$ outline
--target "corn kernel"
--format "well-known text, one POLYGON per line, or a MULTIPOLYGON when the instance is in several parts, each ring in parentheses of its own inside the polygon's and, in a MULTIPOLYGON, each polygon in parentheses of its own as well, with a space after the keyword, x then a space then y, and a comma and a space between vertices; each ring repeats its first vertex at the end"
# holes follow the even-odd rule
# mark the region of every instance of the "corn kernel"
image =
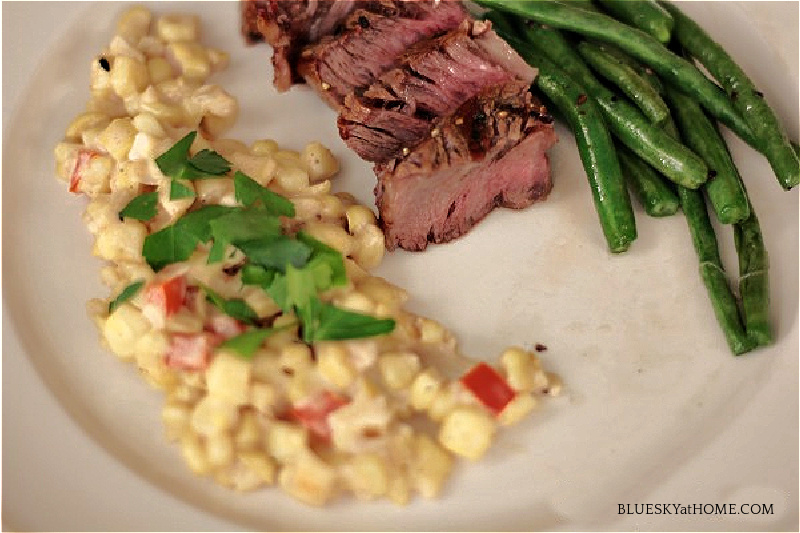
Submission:
POLYGON ((315 347, 315 352, 317 356, 317 368, 322 376, 337 387, 343 389, 347 387, 352 383, 356 376, 356 372, 350 361, 347 349, 340 343, 328 342, 318 343, 315 347))
POLYGON ((440 428, 439 435, 439 441, 444 448, 455 454, 472 460, 476 460, 483 456, 490 446, 494 430, 494 422, 486 412, 478 407, 465 406, 455 408, 446 415, 440 428))
POLYGON ((388 477, 387 468, 384 460, 376 454, 372 453, 355 455, 344 468, 345 475, 356 497, 369 500, 382 496, 388 491, 388 477))
POLYGON ((165 427, 166 436, 168 440, 173 441, 178 440, 189 428, 190 410, 186 405, 175 402, 167 402, 162 409, 161 417, 165 427))
POLYGON ((66 131, 65 138, 69 141, 75 142, 81 140, 82 132, 88 129, 101 129, 106 127, 110 121, 110 117, 104 113, 88 111, 79 115, 71 122, 66 131))
POLYGON ((307 504, 319 506, 324 505, 333 494, 336 478, 336 471, 310 452, 300 454, 297 460, 283 468, 279 475, 279 484, 290 495, 307 504))
POLYGON ((414 442, 414 461, 411 466, 410 477, 419 493, 426 498, 433 498, 438 495, 452 468, 453 460, 451 456, 427 435, 418 433, 414 442))
POLYGON ((319 182, 333 177, 339 171, 339 163, 327 147, 318 142, 311 142, 305 146, 299 157, 312 182, 319 182))
MULTIPOLYGON (((269 412, 276 402, 277 398, 277 394, 275 390, 271 385, 265 383, 257 382, 250 387, 250 398, 249 402, 260 412, 265 413, 269 412)), ((253 372, 255 375, 255 367, 253 372)))
POLYGON ((134 6, 123 13, 118 20, 117 25, 117 33, 123 37, 128 42, 133 45, 137 44, 141 38, 148 34, 152 18, 151 12, 146 8, 142 6, 134 6))
POLYGON ((259 452, 249 451, 239 453, 238 457, 241 462, 249 471, 253 472, 262 483, 270 485, 274 483, 276 471, 276 465, 264 454, 259 452))
POLYGON ((375 224, 375 216, 372 210, 363 205, 355 204, 346 208, 345 213, 349 232, 354 235, 358 233, 365 225, 375 224))
POLYGON ((512 401, 508 403, 498 415, 498 421, 503 425, 512 425, 518 423, 534 409, 537 403, 534 397, 529 394, 517 394, 512 401))
POLYGON ((271 456, 281 463, 286 463, 292 460, 298 453, 307 448, 307 433, 301 427, 287 422, 275 421, 269 427, 267 438, 267 447, 271 456))
POLYGON ((261 439, 261 428, 257 419, 256 413, 250 410, 243 413, 240 418, 240 423, 236 431, 234 439, 237 449, 252 449, 257 447, 261 439))
POLYGON ((171 65, 164 57, 154 57, 147 60, 147 69, 151 84, 158 84, 170 79, 174 76, 173 70, 171 65))
POLYGON ((300 192, 309 187, 310 183, 308 172, 297 166, 286 166, 279 163, 277 168, 276 181, 279 186, 285 191, 290 192, 300 192))
POLYGON ((119 356, 126 359, 134 356, 138 339, 150 329, 150 325, 138 309, 128 303, 124 303, 116 308, 109 316, 104 323, 103 334, 111 350, 119 356))
POLYGON ((203 80, 209 76, 210 72, 210 64, 204 47, 198 43, 181 41, 183 42, 172 42, 167 47, 168 53, 172 55, 180 68, 182 76, 190 80, 203 80))
POLYGON ((99 136, 98 140, 106 151, 109 152, 116 161, 126 161, 135 136, 137 132, 130 118, 120 118, 112 120, 99 136))
POLYGON ((210 396, 206 396, 199 401, 195 406, 192 413, 191 422, 192 429, 197 433, 204 436, 214 435, 230 429, 234 426, 238 418, 238 415, 236 407, 210 396))
POLYGON ((419 371, 420 366, 419 357, 412 352, 391 352, 380 356, 378 363, 381 374, 384 381, 389 388, 397 390, 406 388, 412 382, 419 371))
POLYGON ((199 34, 199 22, 196 16, 188 15, 165 15, 157 18, 156 29, 158 35, 162 40, 170 42, 183 41, 197 41, 199 34))
POLYGON ((206 371, 206 380, 209 396, 232 405, 242 405, 247 403, 249 394, 248 387, 252 369, 249 361, 225 350, 220 350, 206 371))
POLYGON ((531 355, 527 352, 519 348, 513 347, 504 351, 501 356, 501 363, 505 370, 507 383, 515 390, 520 391, 530 391, 533 387, 533 372, 531 355))
POLYGON ((205 444, 207 459, 210 465, 215 468, 224 467, 231 464, 234 458, 234 444, 231 435, 227 432, 221 432, 208 437, 205 444))
POLYGON ((410 402, 413 408, 420 410, 427 410, 432 404, 442 385, 442 380, 437 374, 434 369, 430 368, 423 371, 416 376, 410 387, 410 402))
POLYGON ((201 476, 210 472, 211 467, 204 449, 203 444, 197 436, 190 433, 186 433, 181 440, 181 450, 184 458, 192 471, 196 474, 201 476))
POLYGON ((279 150, 279 146, 277 142, 271 139, 265 139, 263 140, 258 140, 253 142, 250 148, 252 153, 259 156, 266 156, 271 155, 275 153, 279 150))
POLYGON ((125 55, 115 57, 111 72, 111 85, 115 93, 123 98, 140 93, 145 90, 149 82, 147 66, 144 62, 134 58, 125 55))

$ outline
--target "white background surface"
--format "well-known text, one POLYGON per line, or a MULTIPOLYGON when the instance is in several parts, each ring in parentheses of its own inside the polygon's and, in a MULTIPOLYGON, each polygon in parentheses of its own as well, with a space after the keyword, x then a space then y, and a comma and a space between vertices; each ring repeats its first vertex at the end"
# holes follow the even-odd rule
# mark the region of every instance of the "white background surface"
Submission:
MULTIPOLYGON (((629 254, 614 258, 606 252, 573 142, 562 128, 560 145, 553 151, 554 192, 547 202, 520 213, 498 210, 463 240, 419 254, 396 253, 388 257, 380 273, 411 291, 413 309, 441 320, 458 335, 465 353, 492 359, 505 345, 547 343, 546 363, 560 373, 568 385, 565 398, 549 404, 528 422, 503 434, 483 463, 461 463, 439 502, 416 501, 406 508, 344 501, 326 510, 306 509, 273 489, 242 497, 190 476, 175 447, 163 441, 159 419, 160 397, 140 381, 134 370, 98 348, 95 331, 84 312, 85 300, 105 294, 80 216, 83 203, 53 178, 52 148, 88 96, 88 61, 108 42, 119 3, 3 3, 3 529, 70 530, 390 529, 538 529, 797 530, 798 522, 798 195, 781 191, 765 161, 736 140, 731 146, 761 219, 770 255, 777 346, 736 360, 730 356, 706 298, 683 218, 656 221, 639 215, 639 238, 629 254), (619 503, 761 503, 774 505, 775 517, 618 516, 619 503)), ((371 203, 370 169, 347 152, 336 136, 334 115, 304 89, 277 96, 269 85, 267 48, 242 48, 234 3, 182 3, 178 8, 202 11, 209 41, 233 53, 232 69, 218 80, 242 100, 243 120, 232 135, 247 140, 272 136, 293 149, 314 138, 328 143, 344 160, 340 187, 371 203)), ((739 4, 716 2, 685 5, 746 68, 781 114, 791 135, 798 139, 798 8, 796 2, 739 4)), ((736 271, 731 237, 720 230, 720 241, 731 271, 736 271)))

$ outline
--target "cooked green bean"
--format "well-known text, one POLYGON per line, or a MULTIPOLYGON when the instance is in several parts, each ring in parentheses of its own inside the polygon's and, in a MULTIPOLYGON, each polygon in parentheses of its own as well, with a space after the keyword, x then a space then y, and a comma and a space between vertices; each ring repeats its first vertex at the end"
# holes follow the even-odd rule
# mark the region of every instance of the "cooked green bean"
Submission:
POLYGON ((627 97, 633 101, 651 122, 658 124, 664 121, 669 114, 669 109, 661 97, 648 81, 643 78, 628 64, 607 53, 593 43, 583 41, 578 46, 578 51, 585 61, 600 75, 620 89, 627 97))
MULTIPOLYGON (((695 58, 702 63, 715 79, 722 85, 730 99, 734 108, 739 112, 751 131, 760 150, 767 158, 782 187, 788 190, 800 184, 800 162, 776 115, 752 81, 724 49, 717 43, 696 23, 673 5, 663 1, 662 5, 672 14, 675 21, 675 36, 678 42, 695 58)), ((676 82, 676 86, 684 87, 676 82)))
POLYGON ((643 116, 634 106, 619 98, 599 82, 584 63, 578 54, 559 31, 536 24, 518 24, 522 37, 542 55, 549 59, 567 73, 591 95, 602 109, 608 126, 615 137, 666 177, 672 181, 690 188, 697 188, 707 180, 708 168, 703 160, 679 141, 669 136, 643 116))
POLYGON ((623 145, 617 145, 617 154, 622 172, 629 186, 636 195, 648 215, 654 217, 663 217, 675 214, 680 207, 680 202, 677 196, 656 171, 623 145))
POLYGON ((717 239, 710 221, 702 192, 679 187, 679 195, 684 213, 686 217, 692 240, 700 265, 700 274, 705 285, 718 322, 733 353, 739 355, 751 350, 755 347, 754 343, 748 336, 742 324, 737 303, 728 283, 719 254, 717 239))
POLYGON ((598 0, 605 10, 618 19, 651 35, 663 43, 668 43, 671 39, 671 34, 674 22, 669 12, 652 0, 598 0))
POLYGON ((665 95, 671 107, 683 141, 705 160, 713 176, 704 186, 710 202, 719 221, 725 224, 730 224, 743 221, 750 216, 750 207, 741 178, 724 141, 715 125, 695 101, 672 86, 666 86, 665 95))
POLYGON ((587 97, 586 90, 548 60, 536 54, 533 48, 506 31, 512 30, 501 15, 496 14, 486 17, 492 20, 495 28, 526 60, 538 67, 539 72, 534 84, 559 110, 569 124, 575 136, 577 147, 589 182, 594 204, 609 248, 613 253, 625 252, 637 236, 635 218, 612 139, 607 129, 601 112, 593 100, 587 97))
POLYGON ((553 27, 567 30, 615 44, 637 59, 649 66, 668 81, 681 88, 694 97, 719 120, 754 148, 761 150, 761 146, 755 140, 749 126, 735 109, 723 91, 693 65, 666 49, 657 39, 642 31, 629 26, 601 13, 596 13, 557 2, 508 0, 475 0, 481 5, 513 13, 519 16, 535 20, 553 27))
POLYGON ((739 289, 743 311, 746 332, 751 341, 760 347, 772 343, 772 332, 769 320, 769 300, 768 259, 758 219, 752 211, 750 217, 740 223, 734 225, 734 238, 739 260, 739 289))

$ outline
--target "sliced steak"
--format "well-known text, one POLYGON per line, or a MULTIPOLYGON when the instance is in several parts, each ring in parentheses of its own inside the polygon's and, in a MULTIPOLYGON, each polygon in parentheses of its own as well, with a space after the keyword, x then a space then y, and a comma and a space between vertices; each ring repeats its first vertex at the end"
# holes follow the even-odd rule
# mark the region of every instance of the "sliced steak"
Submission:
POLYGON ((449 115, 464 102, 489 87, 505 84, 516 79, 531 84, 537 73, 511 47, 490 29, 490 24, 480 21, 465 20, 459 27, 442 36, 419 43, 403 54, 394 67, 369 86, 357 90, 346 97, 338 118, 339 133, 346 144, 366 161, 381 162, 394 158, 405 148, 413 148, 430 133, 433 119, 449 115))
POLYGON ((242 30, 247 42, 260 42, 265 41, 273 47, 274 84, 277 90, 285 91, 294 83, 299 83, 303 81, 296 70, 297 62, 302 48, 308 44, 317 42, 323 36, 333 33, 338 25, 343 21, 358 4, 368 4, 371 0, 243 0, 242 11, 242 30))
POLYGON ((489 88, 460 106, 452 115, 436 120, 431 135, 406 155, 374 167, 379 182, 376 187, 376 200, 388 250, 399 247, 409 250, 424 250, 429 242, 440 243, 452 240, 467 232, 496 206, 523 208, 547 196, 552 188, 547 150, 556 142, 552 119, 528 91, 528 84, 519 80, 500 86, 489 88))
POLYGON ((456 27, 469 16, 459 0, 378 0, 359 5, 349 16, 340 33, 322 37, 318 43, 303 50, 298 66, 298 71, 310 85, 316 88, 324 100, 333 108, 338 109, 346 95, 357 87, 370 83, 379 75, 394 64, 401 53, 414 44, 456 27))

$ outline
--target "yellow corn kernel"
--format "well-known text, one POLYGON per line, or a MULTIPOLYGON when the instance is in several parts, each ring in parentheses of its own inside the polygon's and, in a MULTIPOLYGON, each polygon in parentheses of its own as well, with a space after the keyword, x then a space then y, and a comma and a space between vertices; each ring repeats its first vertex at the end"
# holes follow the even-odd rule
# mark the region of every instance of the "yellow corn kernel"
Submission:
POLYGON ((513 347, 505 350, 501 356, 501 363, 506 373, 506 379, 511 388, 518 391, 530 391, 533 387, 533 371, 531 354, 517 347, 513 347))
POLYGON ((111 350, 117 355, 125 359, 130 358, 134 356, 138 339, 150 329, 150 324, 143 316, 139 310, 129 303, 124 303, 115 309, 104 322, 103 335, 111 350))
POLYGON ((211 148, 230 160, 237 153, 247 153, 248 149, 247 145, 241 141, 234 139, 222 138, 224 139, 216 139, 210 144, 209 148, 211 148))
POLYGON ((371 269, 377 267, 381 262, 385 254, 385 240, 382 231, 375 224, 370 224, 361 228, 355 238, 356 242, 352 255, 355 261, 359 263, 364 269, 371 269))
POLYGON ((429 368, 417 374, 410 386, 410 402, 413 408, 420 410, 427 410, 432 404, 439 391, 442 386, 442 381, 433 368, 429 368))
POLYGON ((168 53, 172 55, 180 69, 181 75, 190 80, 205 80, 210 74, 210 64, 204 47, 197 42, 180 41, 182 42, 172 42, 167 47, 168 53))
POLYGON ((307 371, 312 366, 312 356, 310 348, 306 345, 298 342, 286 345, 281 349, 280 356, 280 362, 281 368, 295 375, 299 373, 307 371))
POLYGON ((141 38, 148 34, 152 18, 151 12, 146 8, 142 6, 134 6, 123 13, 118 20, 117 25, 117 33, 121 36, 129 43, 135 46, 141 38))
POLYGON ((206 455, 203 444, 197 435, 190 433, 185 433, 181 439, 181 448, 182 454, 190 469, 197 475, 205 475, 210 472, 211 466, 206 455))
POLYGON ((156 28, 157 34, 162 40, 170 42, 183 41, 196 41, 199 36, 199 22, 197 17, 192 15, 172 14, 159 17, 156 23, 156 28))
POLYGON ((331 180, 325 180, 320 182, 312 184, 305 190, 306 193, 317 196, 322 196, 330 193, 331 189, 331 180))
POLYGON ((207 437, 205 445, 207 458, 210 465, 214 468, 219 468, 227 466, 231 464, 234 458, 234 444, 231 435, 227 432, 221 432, 207 437))
POLYGON ((391 309, 396 309, 408 300, 408 293, 404 290, 388 282, 383 278, 372 276, 368 276, 358 282, 357 289, 376 303, 387 305, 386 306, 391 309))
MULTIPOLYGON (((250 404, 261 413, 268 413, 275 404, 277 400, 277 394, 274 388, 268 384, 259 382, 254 382, 250 389, 250 404)), ((254 367, 254 375, 256 369, 254 367)))
POLYGON ((275 480, 276 466, 274 462, 267 457, 264 453, 252 451, 245 451, 238 454, 238 458, 246 469, 254 473, 261 483, 269 485, 273 484, 275 480))
POLYGON ((206 396, 199 401, 195 406, 192 413, 191 422, 192 429, 197 433, 204 436, 214 435, 230 429, 234 426, 238 418, 238 413, 236 407, 210 396, 206 396))
POLYGON ((410 385, 418 373, 420 368, 420 363, 419 358, 414 352, 389 352, 379 357, 378 364, 383 380, 389 388, 396 390, 404 389, 410 385))
POLYGON ((287 463, 293 460, 296 455, 307 448, 308 442, 307 432, 303 428, 287 422, 273 421, 269 427, 267 435, 267 448, 271 456, 280 463, 287 463))
POLYGON ((389 500, 398 505, 407 505, 410 500, 410 483, 408 477, 399 471, 390 476, 387 492, 387 496, 389 500))
POLYGON ((177 441, 189 428, 189 423, 191 411, 189 407, 184 404, 176 402, 167 402, 162 409, 161 417, 165 427, 166 438, 171 441, 177 441))
POLYGON ((98 138, 98 140, 103 148, 112 155, 116 161, 123 161, 128 159, 128 154, 131 148, 135 136, 137 132, 130 118, 119 118, 111 121, 98 138))
POLYGON ((279 147, 278 143, 274 140, 270 139, 265 139, 261 140, 257 140, 252 143, 250 148, 251 152, 255 155, 262 156, 267 156, 272 155, 279 151, 279 147))
POLYGON ((290 166, 279 163, 277 168, 276 177, 276 183, 285 191, 290 192, 299 192, 308 188, 310 184, 309 176, 307 172, 298 166, 290 166))
POLYGON ((238 118, 238 111, 235 115, 220 116, 208 114, 202 116, 198 126, 203 135, 211 139, 218 138, 230 130, 235 124, 238 118))
POLYGON ((373 314, 376 305, 367 297, 363 294, 357 291, 353 291, 345 294, 342 296, 336 299, 337 306, 343 309, 364 314, 373 314))
POLYGON ((287 493, 301 501, 310 505, 320 506, 325 504, 333 494, 336 478, 336 471, 312 453, 308 452, 299 455, 297 459, 282 469, 279 475, 279 484, 287 493))
POLYGON ((118 162, 111 175, 109 181, 109 186, 112 193, 126 190, 134 194, 137 192, 139 186, 147 178, 148 174, 147 162, 143 160, 139 160, 133 161, 127 160, 118 162))
POLYGON ((349 232, 354 235, 358 233, 361 229, 367 225, 374 225, 376 221, 373 211, 365 206, 360 204, 357 204, 346 207, 345 214, 349 232))
POLYGON ((216 355, 206 372, 206 380, 209 396, 232 405, 242 405, 247 403, 249 394, 248 388, 252 369, 249 361, 225 350, 221 350, 216 355))
POLYGON ((328 416, 328 420, 332 435, 332 441, 336 450, 354 453, 359 453, 380 448, 385 441, 388 425, 392 417, 385 396, 380 395, 374 398, 358 396, 351 403, 337 409, 328 416))
POLYGON ((301 152, 300 159, 312 182, 319 182, 333 177, 339 171, 339 163, 328 148, 318 142, 312 142, 307 144, 301 152))
POLYGON ((343 256, 348 256, 352 252, 353 246, 353 239, 341 226, 327 223, 316 223, 312 222, 307 225, 305 230, 308 234, 317 239, 341 252, 343 256))
POLYGON ((207 51, 208 57, 211 64, 213 70, 216 71, 224 70, 229 64, 230 60, 230 56, 227 52, 220 50, 212 48, 208 48, 207 51))
POLYGON ((344 468, 345 475, 356 497, 368 500, 374 499, 384 495, 388 489, 388 475, 385 461, 379 455, 372 453, 355 455, 344 468))
POLYGON ((324 342, 315 344, 315 352, 317 356, 317 368, 321 376, 337 387, 343 389, 349 386, 353 381, 357 374, 355 369, 350 361, 349 355, 347 350, 341 343, 329 342, 324 342))
POLYGON ((147 69, 150 81, 153 84, 158 84, 174 77, 174 74, 172 66, 164 57, 154 57, 147 60, 147 69))
POLYGON ((111 71, 111 85, 115 93, 120 97, 124 98, 138 94, 145 90, 149 82, 147 66, 144 62, 132 57, 123 55, 115 57, 111 71))
POLYGON ((82 133, 89 129, 101 129, 106 127, 110 121, 110 117, 103 113, 92 111, 87 111, 79 115, 71 122, 66 131, 65 137, 67 141, 76 142, 81 140, 82 133))
POLYGON ((181 308, 176 313, 172 314, 164 319, 163 308, 152 304, 145 304, 142 308, 143 312, 151 321, 155 327, 162 327, 171 333, 192 334, 199 333, 203 330, 204 324, 203 318, 187 308, 181 308))
POLYGON ((245 153, 239 152, 232 155, 230 160, 233 167, 237 168, 260 184, 266 186, 272 179, 275 174, 277 166, 274 160, 267 156, 252 155, 245 153))
POLYGON ((173 403, 186 404, 188 406, 197 402, 202 394, 197 388, 192 387, 182 384, 171 389, 167 396, 167 403, 173 403))
POLYGON ((417 326, 419 330, 420 340, 424 343, 438 343, 442 342, 445 336, 445 329, 437 322, 427 318, 419 317, 417 321, 417 326))
POLYGON ((518 393, 512 401, 508 403, 498 415, 498 420, 501 425, 512 425, 518 423, 534 409, 537 403, 534 397, 528 393, 518 393))
POLYGON ((253 410, 249 410, 242 413, 240 417, 240 422, 235 434, 234 438, 237 449, 253 449, 257 447, 261 439, 261 427, 257 419, 257 415, 253 410))
POLYGON ((301 166, 300 157, 300 153, 295 150, 281 149, 273 154, 277 162, 285 166, 292 166, 297 167, 301 166))
POLYGON ((456 455, 472 460, 476 460, 483 456, 490 446, 494 431, 495 424, 491 417, 483 409, 473 406, 463 406, 452 409, 445 417, 439 431, 439 441, 443 447, 456 455))
POLYGON ((414 460, 410 468, 410 477, 417 491, 425 498, 434 498, 439 494, 444 483, 451 472, 453 461, 451 456, 427 435, 418 433, 414 441, 414 460))
POLYGON ((562 383, 562 379, 558 375, 553 373, 547 372, 546 375, 547 381, 547 385, 544 392, 550 396, 556 396, 560 395, 563 386, 562 383))

